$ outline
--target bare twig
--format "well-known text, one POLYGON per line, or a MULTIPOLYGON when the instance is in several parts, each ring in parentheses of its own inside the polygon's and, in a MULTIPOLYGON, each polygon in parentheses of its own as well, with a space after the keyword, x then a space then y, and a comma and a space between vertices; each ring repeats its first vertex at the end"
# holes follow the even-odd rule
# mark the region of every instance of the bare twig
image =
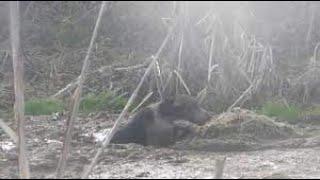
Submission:
MULTIPOLYGON (((179 47, 178 63, 178 68, 177 68, 179 73, 183 72, 182 71, 181 65, 182 61, 182 53, 183 45, 184 35, 183 30, 184 30, 182 27, 181 34, 181 39, 179 47)), ((177 83, 176 84, 176 93, 178 92, 179 86, 181 84, 177 83)))
POLYGON ((162 99, 163 97, 161 89, 162 89, 163 85, 161 74, 160 65, 159 66, 159 62, 158 59, 155 63, 154 70, 155 77, 157 90, 160 97, 162 99))
POLYGON ((18 138, 15 132, 1 119, 0 120, 0 128, 2 128, 7 135, 16 143, 18 143, 18 138))
POLYGON ((191 95, 191 93, 188 87, 183 79, 179 73, 179 71, 178 73, 175 69, 174 72, 174 73, 178 78, 183 85, 188 94, 191 95))
POLYGON ((214 70, 218 68, 219 66, 220 65, 216 64, 214 65, 210 68, 209 75, 210 73, 210 76, 213 71, 214 70))
POLYGON ((138 85, 132 94, 128 101, 126 105, 117 119, 109 134, 105 137, 103 141, 102 146, 98 151, 92 161, 88 168, 86 168, 81 178, 84 179, 86 179, 89 175, 89 174, 97 162, 99 156, 100 156, 104 149, 109 143, 111 139, 115 133, 121 121, 127 113, 129 109, 129 108, 135 99, 144 81, 152 69, 155 62, 159 57, 171 35, 173 30, 173 27, 171 27, 168 32, 167 36, 166 37, 162 43, 155 56, 152 56, 152 60, 153 59, 148 67, 145 72, 138 85))
POLYGON ((256 46, 256 41, 255 37, 253 37, 252 42, 253 46, 252 44, 253 47, 251 47, 252 52, 250 60, 248 62, 248 73, 250 73, 250 78, 253 79, 254 79, 254 74, 255 70, 254 70, 256 66, 255 67, 256 58, 255 60, 256 52, 255 48, 256 46))
POLYGON ((70 90, 77 86, 79 81, 79 79, 80 75, 79 77, 67 85, 62 89, 57 92, 57 93, 52 96, 54 98, 59 96, 65 92, 70 90))
POLYGON ((34 3, 34 1, 30 1, 26 8, 25 9, 24 14, 23 12, 23 17, 26 17, 28 14, 30 10, 30 9, 34 3))
POLYGON ((314 22, 315 12, 315 8, 313 4, 310 4, 310 13, 311 13, 309 21, 309 25, 306 37, 306 45, 308 48, 311 37, 312 31, 314 24, 313 26, 314 22))
POLYGON ((97 36, 98 30, 106 3, 107 2, 103 1, 100 9, 97 21, 95 25, 95 26, 87 53, 82 68, 81 74, 79 77, 79 81, 78 86, 74 93, 74 99, 73 108, 71 116, 67 121, 67 128, 63 145, 63 149, 61 155, 57 169, 57 178, 61 178, 65 169, 67 158, 68 153, 71 139, 71 135, 73 127, 74 120, 76 117, 79 109, 80 101, 81 94, 84 81, 85 81, 86 73, 90 63, 89 58, 91 54, 93 46, 94 43, 97 36))
POLYGON ((313 57, 314 63, 313 62, 314 66, 318 59, 317 56, 318 49, 320 45, 320 43, 318 42, 315 47, 314 50, 314 56, 313 54, 314 59, 313 57))
POLYGON ((20 37, 20 23, 19 2, 17 1, 10 1, 10 35, 11 39, 12 57, 13 63, 14 79, 15 101, 14 107, 15 119, 18 123, 18 139, 19 161, 19 166, 20 178, 29 179, 30 177, 29 165, 27 157, 27 154, 25 146, 25 133, 24 129, 25 125, 24 110, 24 101, 23 70, 23 62, 21 50, 20 37))
POLYGON ((205 22, 208 17, 210 17, 211 14, 212 16, 212 11, 208 11, 206 15, 198 21, 195 25, 198 26, 204 22, 205 22))
POLYGON ((141 102, 140 104, 139 102, 139 104, 136 108, 131 111, 131 114, 137 111, 148 99, 152 96, 153 92, 149 92, 151 93, 147 94, 141 102))
POLYGON ((181 68, 182 58, 182 54, 183 46, 184 34, 182 30, 181 35, 181 39, 179 49, 178 64, 178 71, 181 72, 181 68))
MULTIPOLYGON (((113 69, 116 71, 126 71, 130 70, 139 69, 145 67, 146 67, 147 64, 145 63, 141 64, 135 65, 134 66, 122 67, 117 67, 113 69)), ((99 69, 101 69, 100 67, 99 69)))
MULTIPOLYGON (((73 22, 70 23, 72 24, 76 24, 82 21, 84 20, 82 19, 84 19, 90 15, 90 13, 94 12, 96 10, 97 6, 94 6, 94 7, 88 10, 87 12, 83 13, 84 14, 73 22)), ((108 8, 111 8, 111 3, 110 3, 108 8)))
MULTIPOLYGON (((142 63, 137 65, 125 67, 113 67, 109 65, 110 66, 104 66, 91 72, 87 73, 87 75, 90 75, 98 72, 101 73, 105 72, 105 71, 109 72, 108 71, 112 72, 113 71, 126 71, 138 69, 142 68, 147 67, 147 65, 146 63, 142 63)), ((66 92, 66 91, 70 91, 78 85, 79 80, 80 76, 77 77, 77 78, 73 80, 63 88, 58 91, 58 92, 51 96, 52 98, 56 98, 60 96, 66 92)), ((150 61, 145 61, 148 62, 150 61)))
POLYGON ((197 100, 199 104, 202 104, 203 103, 205 98, 207 95, 207 87, 204 88, 200 91, 198 93, 196 97, 197 100))
POLYGON ((212 32, 211 38, 210 51, 209 58, 208 73, 208 77, 207 81, 208 79, 208 85, 211 79, 211 75, 212 63, 213 53, 214 47, 215 35, 213 30, 212 32))
POLYGON ((228 112, 242 100, 246 95, 250 93, 254 86, 253 85, 252 83, 242 94, 231 106, 227 109, 228 112))

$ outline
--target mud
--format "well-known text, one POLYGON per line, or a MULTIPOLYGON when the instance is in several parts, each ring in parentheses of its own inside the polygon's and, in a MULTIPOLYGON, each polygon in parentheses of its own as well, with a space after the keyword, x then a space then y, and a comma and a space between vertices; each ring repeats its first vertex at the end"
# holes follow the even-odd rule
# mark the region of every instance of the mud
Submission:
MULTIPOLYGON (((256 131, 230 131, 230 127, 238 128, 234 124, 246 121, 251 118, 240 118, 233 113, 233 118, 229 118, 230 121, 222 120, 218 134, 212 130, 214 126, 205 125, 211 131, 204 131, 203 127, 196 127, 195 131, 198 133, 195 137, 178 143, 174 146, 169 148, 162 148, 144 147, 136 144, 118 145, 111 145, 102 155, 89 178, 214 178, 216 169, 215 164, 216 160, 227 157, 224 169, 223 177, 230 178, 320 178, 320 145, 319 136, 320 128, 306 125, 302 128, 278 124, 269 119, 262 122, 268 121, 268 125, 258 131, 268 130, 270 132, 275 132, 277 136, 256 136, 256 131), (253 149, 261 146, 265 148, 253 149), (275 128, 268 128, 273 126, 277 124, 275 128), (207 132, 214 132, 213 135, 207 132)), ((33 178, 53 178, 62 146, 65 118, 55 119, 50 116, 27 117, 27 141, 31 172, 33 178)), ((65 178, 79 178, 84 169, 90 162, 99 147, 106 128, 111 128, 117 115, 106 113, 101 114, 95 114, 77 119, 73 137, 71 152, 67 165, 65 178)), ((5 134, 0 134, 0 178, 18 178, 18 172, 16 147, 5 134)), ((217 119, 214 119, 213 124, 217 127, 217 119)))

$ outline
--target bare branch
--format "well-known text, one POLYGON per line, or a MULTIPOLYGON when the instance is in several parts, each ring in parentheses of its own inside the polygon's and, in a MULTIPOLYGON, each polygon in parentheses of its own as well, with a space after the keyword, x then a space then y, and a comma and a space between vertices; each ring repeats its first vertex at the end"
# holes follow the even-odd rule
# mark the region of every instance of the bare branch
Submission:
POLYGON ((183 79, 179 73, 179 71, 178 73, 175 69, 174 71, 175 75, 176 75, 183 85, 188 94, 191 95, 191 93, 188 87, 183 79))
POLYGON ((182 58, 182 54, 183 46, 184 34, 182 30, 181 35, 181 39, 179 48, 178 63, 178 71, 181 72, 181 68, 182 58))
POLYGON ((67 121, 67 128, 63 145, 63 149, 61 155, 57 169, 57 178, 63 177, 63 173, 65 169, 67 158, 68 153, 71 140, 71 135, 73 127, 74 121, 77 115, 79 109, 80 101, 81 94, 84 81, 85 81, 86 73, 90 63, 89 58, 91 54, 93 46, 94 43, 97 36, 98 30, 101 20, 106 2, 104 1, 103 1, 100 9, 97 21, 95 25, 95 26, 87 53, 82 68, 81 74, 79 77, 79 81, 78 86, 74 93, 74 100, 72 113, 70 117, 67 121))
POLYGON ((158 93, 161 99, 163 98, 163 96, 161 90, 163 86, 163 82, 162 80, 160 67, 159 62, 160 61, 156 60, 154 68, 154 72, 156 81, 156 85, 158 93))
POLYGON ((208 86, 211 79, 211 71, 212 67, 213 51, 214 47, 215 35, 213 30, 211 37, 210 51, 209 58, 208 73, 208 77, 207 82, 208 80, 208 86))
POLYGON ((54 98, 59 96, 65 92, 71 90, 78 85, 79 79, 79 77, 67 85, 62 89, 57 92, 57 93, 52 96, 50 96, 54 98))
POLYGON ((0 128, 2 128, 7 135, 16 143, 18 143, 18 138, 15 132, 1 119, 0 120, 0 128))
POLYGON ((311 4, 309 8, 311 14, 310 16, 308 29, 305 42, 306 42, 306 46, 308 46, 310 42, 312 31, 314 25, 315 13, 315 8, 313 4, 311 4))
POLYGON ((99 157, 103 151, 105 147, 109 144, 111 139, 115 133, 120 123, 120 122, 127 113, 129 109, 129 108, 135 99, 144 81, 152 69, 156 61, 159 57, 171 35, 173 31, 173 27, 169 29, 169 30, 166 37, 162 43, 155 56, 152 56, 152 60, 150 64, 146 70, 138 85, 132 94, 128 101, 126 105, 117 119, 109 134, 105 137, 103 141, 102 146, 98 151, 92 161, 88 168, 86 168, 81 178, 86 179, 89 175, 89 174, 95 165, 99 157))
POLYGON ((252 83, 242 94, 228 109, 227 111, 229 111, 241 101, 246 95, 250 93, 254 86, 253 85, 252 83))
POLYGON ((136 108, 131 111, 131 113, 133 113, 137 111, 148 99, 152 96, 153 92, 150 92, 150 93, 145 96, 145 97, 141 102, 140 104, 139 102, 139 104, 136 108))

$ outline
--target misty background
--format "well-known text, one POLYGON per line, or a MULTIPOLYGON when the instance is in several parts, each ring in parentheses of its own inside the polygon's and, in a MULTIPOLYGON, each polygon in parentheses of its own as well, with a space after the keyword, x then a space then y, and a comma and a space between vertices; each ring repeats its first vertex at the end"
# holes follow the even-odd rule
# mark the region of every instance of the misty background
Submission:
MULTIPOLYGON (((169 27, 175 24, 174 32, 159 59, 157 69, 148 78, 139 95, 139 101, 149 93, 153 92, 151 100, 159 100, 159 78, 164 85, 173 73, 177 79, 177 93, 189 93, 200 98, 207 109, 216 112, 222 112, 233 106, 242 106, 250 108, 260 107, 267 101, 277 100, 288 105, 311 106, 319 102, 319 67, 318 62, 319 24, 318 2, 284 2, 118 2, 108 2, 106 13, 103 16, 101 26, 92 56, 89 76, 85 83, 84 94, 92 93, 96 94, 107 89, 116 89, 116 94, 129 97, 142 75, 151 55, 155 53, 167 33, 169 27)), ((74 81, 80 73, 86 51, 100 6, 100 2, 41 2, 25 1, 20 3, 21 15, 21 37, 25 66, 25 91, 26 99, 50 97, 74 81)), ((0 10, 0 110, 6 113, 13 105, 12 65, 10 59, 9 23, 7 3, 1 2, 0 10)), ((65 93, 65 98, 71 95, 65 93)))

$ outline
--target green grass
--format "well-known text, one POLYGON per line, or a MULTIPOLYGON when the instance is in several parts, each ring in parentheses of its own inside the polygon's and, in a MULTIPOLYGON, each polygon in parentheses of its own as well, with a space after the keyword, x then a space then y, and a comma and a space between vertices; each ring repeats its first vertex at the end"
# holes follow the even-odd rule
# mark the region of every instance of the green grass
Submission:
POLYGON ((113 92, 105 91, 106 92, 102 92, 97 95, 93 94, 88 94, 82 98, 80 105, 80 111, 84 113, 96 112, 98 111, 111 110, 117 112, 121 111, 123 109, 127 102, 127 98, 114 94, 113 92))
POLYGON ((265 103, 260 110, 258 110, 259 113, 271 117, 276 117, 289 121, 293 121, 297 120, 300 116, 302 112, 303 111, 299 108, 295 106, 291 105, 288 107, 281 103, 268 101, 270 102, 265 103))
MULTIPOLYGON (((81 100, 79 110, 82 113, 88 114, 88 113, 101 111, 110 110, 117 113, 121 111, 125 106, 128 100, 125 97, 117 95, 113 92, 109 91, 105 91, 95 95, 97 94, 88 94, 84 96, 81 100)), ((37 99, 35 98, 25 102, 25 111, 26 115, 49 115, 56 112, 61 112, 64 108, 64 104, 61 102, 57 100, 49 99, 43 98, 45 99, 37 99)), ((137 105, 134 104, 128 109, 131 110, 137 105)))
POLYGON ((49 115, 56 112, 60 112, 62 111, 64 107, 62 103, 60 101, 51 99, 32 99, 28 101, 26 101, 25 106, 25 111, 26 115, 49 115))

